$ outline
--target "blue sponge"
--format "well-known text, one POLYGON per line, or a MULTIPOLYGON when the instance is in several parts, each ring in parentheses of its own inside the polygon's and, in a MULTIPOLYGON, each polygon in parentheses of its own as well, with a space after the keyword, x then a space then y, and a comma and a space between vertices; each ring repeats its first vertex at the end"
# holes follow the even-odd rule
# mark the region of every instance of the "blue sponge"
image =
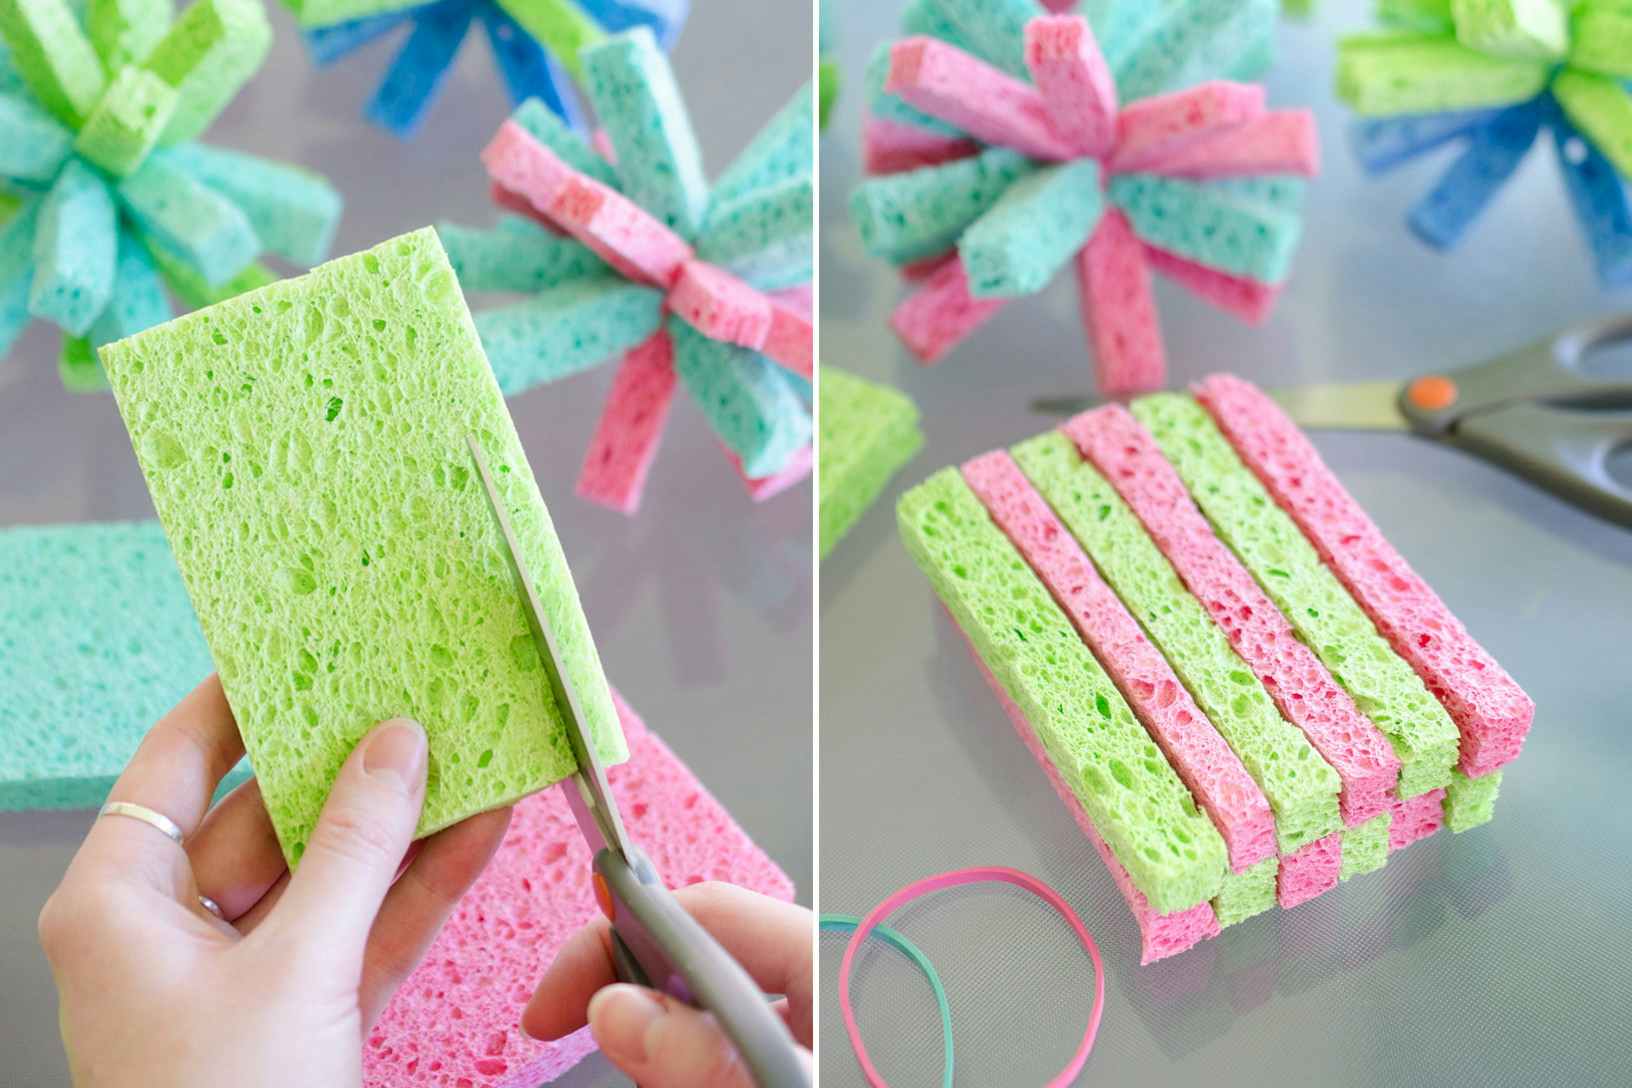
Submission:
MULTIPOLYGON (((0 674, 6 694, 0 708, 0 810, 92 808, 101 803, 149 727, 215 669, 168 546, 157 521, 10 528, 0 531, 0 674)), ((239 765, 226 786, 247 778, 247 765, 239 765)))

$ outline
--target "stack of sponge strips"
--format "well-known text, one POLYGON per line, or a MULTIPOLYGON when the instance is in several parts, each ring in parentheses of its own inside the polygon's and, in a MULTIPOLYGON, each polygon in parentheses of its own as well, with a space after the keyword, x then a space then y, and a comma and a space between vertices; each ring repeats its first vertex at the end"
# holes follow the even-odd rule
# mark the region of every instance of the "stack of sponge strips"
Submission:
POLYGON ((1381 868, 1390 854, 1448 825, 1458 832, 1490 820, 1503 766, 1519 755, 1534 704, 1383 537, 1299 430, 1266 395, 1242 379, 1219 374, 1197 383, 1192 397, 1167 392, 1088 411, 1052 432, 941 471, 903 497, 897 511, 905 544, 970 642, 1012 720, 1110 869, 1141 927, 1144 963, 1172 955, 1276 904, 1293 908, 1351 877, 1381 868))

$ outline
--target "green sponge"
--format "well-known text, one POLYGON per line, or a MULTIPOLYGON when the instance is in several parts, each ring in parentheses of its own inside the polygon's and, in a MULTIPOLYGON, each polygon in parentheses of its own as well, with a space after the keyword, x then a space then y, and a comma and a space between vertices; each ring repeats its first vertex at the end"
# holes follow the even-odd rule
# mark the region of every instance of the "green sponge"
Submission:
POLYGON ((1459 770, 1453 770, 1450 783, 1447 787, 1443 807, 1447 824, 1455 834, 1488 822, 1492 817, 1502 779, 1502 771, 1494 771, 1477 778, 1469 778, 1459 770))
POLYGON ((825 364, 820 370, 818 423, 818 480, 820 516, 820 555, 825 558, 884 489, 890 477, 914 456, 923 443, 918 410, 911 400, 894 389, 864 380, 825 364))
POLYGON ((1389 834, 1392 817, 1392 811, 1385 811, 1355 827, 1345 829, 1343 833, 1339 877, 1341 881, 1378 870, 1386 864, 1389 851, 1389 834))
POLYGON ((1221 927, 1231 926, 1275 907, 1280 860, 1277 856, 1264 859, 1241 873, 1226 873, 1223 885, 1212 901, 1212 907, 1221 927))
POLYGON ((576 765, 507 564, 501 535, 473 468, 465 439, 475 434, 485 449, 560 646, 562 670, 583 700, 587 729, 609 763, 627 757, 611 697, 558 540, 436 233, 428 227, 105 347, 100 354, 149 488, 209 643, 287 860, 298 862, 338 768, 361 737, 379 721, 403 714, 424 723, 430 740, 428 791, 418 831, 423 835, 538 790, 572 773, 576 765))
POLYGON ((1442 706, 1408 664, 1395 653, 1287 514, 1270 498, 1252 471, 1243 464, 1205 410, 1191 398, 1175 394, 1157 394, 1134 401, 1131 411, 1149 430, 1214 528, 1357 705, 1390 741, 1402 763, 1397 795, 1407 799, 1448 784, 1459 749, 1459 732, 1442 706))
POLYGON ((1208 818, 1198 811, 1189 792, 1038 577, 996 525, 955 468, 947 468, 905 494, 897 507, 899 526, 905 545, 992 673, 1033 726, 1051 761, 1080 799, 1093 824, 1154 910, 1163 913, 1188 909, 1218 894, 1228 864, 1223 840, 1208 818))
POLYGON ((1011 451, 1018 465, 1072 533, 1172 667, 1196 701, 1262 789, 1274 810, 1279 851, 1286 855, 1337 830, 1341 824, 1338 802, 1341 781, 1300 730, 1286 721, 1252 671, 1229 644, 1228 637, 1186 586, 1120 495, 1062 433, 1055 430, 1019 444, 1011 451))

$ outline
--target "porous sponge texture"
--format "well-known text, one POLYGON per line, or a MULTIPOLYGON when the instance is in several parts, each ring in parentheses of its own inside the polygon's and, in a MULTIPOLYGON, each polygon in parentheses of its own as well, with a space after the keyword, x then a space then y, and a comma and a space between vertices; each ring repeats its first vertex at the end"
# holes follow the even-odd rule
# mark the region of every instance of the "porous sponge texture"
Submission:
POLYGON ((1252 775, 1273 808, 1279 849, 1288 853, 1338 828, 1338 778, 1298 730, 1282 719, 1268 693, 1170 563, 1125 501, 1064 434, 1050 431, 1013 448, 1014 459, 1086 551, 1105 578, 1171 664, 1200 707, 1252 775))
POLYGON ((1244 872, 1227 874, 1220 891, 1211 902, 1220 927, 1228 927, 1276 907, 1277 879, 1281 860, 1278 856, 1265 859, 1244 872))
POLYGON ((101 356, 155 504, 204 629, 287 859, 297 862, 338 769, 358 740, 378 721, 406 715, 423 723, 430 738, 429 783, 418 831, 422 835, 543 788, 573 772, 576 764, 538 658, 495 520, 465 444, 474 434, 485 451, 559 645, 561 669, 582 699, 587 727, 602 758, 615 763, 626 755, 604 675, 556 535, 444 253, 429 227, 103 348, 101 356))
POLYGON ((1453 722, 1407 663, 1395 654, 1285 512, 1277 506, 1254 475, 1242 463, 1202 407, 1188 397, 1160 393, 1134 402, 1133 415, 1146 425, 1218 533, 1361 710, 1390 739, 1401 762, 1399 796, 1410 797, 1447 784, 1458 753, 1459 735, 1453 722))
POLYGON ((969 225, 992 208, 1012 183, 1035 170, 1037 165, 1018 153, 1004 148, 990 148, 971 158, 870 179, 859 187, 851 198, 851 210, 865 247, 873 254, 898 264, 920 260, 950 250, 969 225))
MULTIPOLYGON (((6 694, 0 708, 0 810, 92 808, 101 803, 149 728, 213 670, 211 659, 159 524, 142 522, 13 527, 0 532, 0 654, 6 694)), ((227 785, 246 777, 242 767, 227 785)))
POLYGON ((956 469, 944 469, 904 495, 898 505, 898 523, 907 548, 1005 690, 1037 730, 1040 740, 1135 884, 1159 913, 1185 910, 1215 895, 1226 867, 1225 844, 1094 657, 1033 572, 992 521, 956 469))
POLYGON ((923 441, 916 405, 902 393, 824 364, 820 374, 818 416, 818 483, 820 515, 820 555, 825 558, 877 498, 889 480, 920 448, 923 441))
POLYGON ((1354 876, 1369 873, 1383 867, 1386 862, 1389 850, 1389 836, 1392 817, 1391 812, 1385 812, 1358 826, 1345 829, 1341 849, 1340 879, 1344 882, 1354 876))
MULTIPOLYGON (((566 940, 599 914, 589 880, 591 853, 560 789, 553 789, 517 804, 504 841, 488 866, 456 906, 439 935, 365 1038, 362 1082, 369 1088, 528 1088, 557 1079, 595 1048, 587 1028, 552 1043, 533 1040, 519 1029, 521 1013, 538 982, 566 940)), ((792 883, 666 745, 618 699, 617 707, 630 751, 628 764, 610 769, 607 776, 630 835, 649 856, 671 889, 708 880, 724 881, 788 902, 795 895, 792 883)))
POLYGON ((1478 778, 1470 778, 1458 770, 1453 772, 1451 781, 1446 788, 1444 807, 1445 822, 1455 834, 1483 824, 1492 819, 1503 773, 1497 770, 1478 778))

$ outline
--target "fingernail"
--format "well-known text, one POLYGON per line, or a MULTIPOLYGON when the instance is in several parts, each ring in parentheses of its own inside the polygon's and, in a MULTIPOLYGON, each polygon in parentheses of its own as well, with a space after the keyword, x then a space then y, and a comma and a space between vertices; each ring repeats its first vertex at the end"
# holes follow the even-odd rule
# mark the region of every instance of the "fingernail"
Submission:
POLYGON ((596 1026, 596 1040, 613 1060, 637 1065, 647 1061, 647 1031, 666 1014, 664 1007, 642 988, 626 984, 616 984, 602 989, 592 998, 588 1008, 588 1019, 596 1026))
POLYGON ((406 793, 417 788, 426 749, 426 738, 422 727, 415 721, 408 719, 394 719, 377 728, 368 738, 363 761, 364 770, 370 777, 383 780, 390 778, 395 779, 394 784, 406 793))

